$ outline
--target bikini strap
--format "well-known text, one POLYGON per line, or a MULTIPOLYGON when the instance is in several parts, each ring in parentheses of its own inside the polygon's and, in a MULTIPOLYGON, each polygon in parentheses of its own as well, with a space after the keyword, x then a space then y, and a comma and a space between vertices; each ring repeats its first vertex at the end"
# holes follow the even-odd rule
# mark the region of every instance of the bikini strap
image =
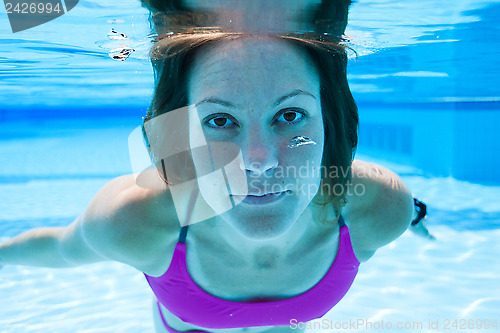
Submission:
POLYGON ((178 242, 181 243, 185 243, 187 232, 188 226, 183 226, 180 231, 179 236, 178 242))
POLYGON ((343 227, 345 224, 345 222, 342 216, 343 215, 340 215, 338 220, 339 228, 343 227))

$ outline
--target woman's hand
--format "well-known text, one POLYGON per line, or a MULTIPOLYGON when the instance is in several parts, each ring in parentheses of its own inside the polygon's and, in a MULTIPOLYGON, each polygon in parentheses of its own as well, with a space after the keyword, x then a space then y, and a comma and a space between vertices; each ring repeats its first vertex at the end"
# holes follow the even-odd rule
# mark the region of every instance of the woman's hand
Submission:
POLYGON ((413 199, 414 203, 414 218, 409 228, 413 232, 417 235, 435 241, 436 237, 430 234, 424 222, 425 219, 427 219, 427 205, 418 199, 414 197, 413 199))
POLYGON ((436 240, 436 237, 430 233, 426 226, 424 221, 420 221, 420 222, 414 225, 410 225, 410 231, 411 231, 415 234, 421 237, 426 238, 430 240, 436 240))

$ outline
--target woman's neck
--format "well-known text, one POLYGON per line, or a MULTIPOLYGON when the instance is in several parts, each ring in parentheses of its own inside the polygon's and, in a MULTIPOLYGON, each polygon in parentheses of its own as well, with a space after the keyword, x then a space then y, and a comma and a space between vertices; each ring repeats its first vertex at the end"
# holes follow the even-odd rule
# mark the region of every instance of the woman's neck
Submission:
POLYGON ((272 258, 283 257, 287 257, 296 253, 298 249, 310 246, 319 237, 323 237, 327 235, 335 236, 336 232, 327 232, 336 229, 336 224, 324 224, 316 220, 311 204, 303 212, 292 226, 281 235, 272 239, 251 239, 244 236, 220 217, 215 218, 209 221, 198 223, 190 227, 190 233, 194 233, 195 238, 203 242, 209 242, 214 246, 230 251, 250 261, 255 261, 257 265, 267 266, 272 265, 272 258))

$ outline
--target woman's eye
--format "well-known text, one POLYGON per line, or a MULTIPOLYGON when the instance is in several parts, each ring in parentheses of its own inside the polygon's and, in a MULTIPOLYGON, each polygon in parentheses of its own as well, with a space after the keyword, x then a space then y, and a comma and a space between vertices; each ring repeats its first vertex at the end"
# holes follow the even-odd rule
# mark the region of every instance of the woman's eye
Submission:
POLYGON ((294 110, 286 110, 285 112, 281 113, 281 115, 275 120, 278 122, 290 123, 294 123, 298 121, 304 117, 305 116, 303 112, 298 111, 294 110))
POLYGON ((205 122, 210 126, 216 128, 225 128, 234 125, 235 123, 227 117, 225 116, 217 116, 212 118, 205 122))

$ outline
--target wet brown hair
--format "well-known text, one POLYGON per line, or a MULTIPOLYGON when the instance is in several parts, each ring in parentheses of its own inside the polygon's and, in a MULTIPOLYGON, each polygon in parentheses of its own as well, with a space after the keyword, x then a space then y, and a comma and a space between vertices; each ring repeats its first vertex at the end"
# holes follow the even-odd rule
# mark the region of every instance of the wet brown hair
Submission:
MULTIPOLYGON (((273 37, 285 40, 305 51, 317 67, 320 78, 320 95, 325 135, 322 165, 323 170, 320 190, 314 199, 314 202, 325 207, 332 205, 337 219, 345 199, 347 188, 351 175, 351 165, 357 145, 358 116, 357 107, 348 86, 346 71, 347 65, 347 55, 345 47, 334 42, 324 41, 302 36, 284 35, 273 37)), ((187 89, 189 70, 192 66, 196 53, 205 47, 223 41, 243 38, 249 34, 230 32, 196 31, 196 32, 167 35, 157 41, 151 52, 151 58, 155 75, 155 89, 152 102, 146 115, 144 122, 167 112, 175 110, 188 105, 188 98, 187 89)), ((325 208, 321 220, 328 220, 328 214, 325 208)))

